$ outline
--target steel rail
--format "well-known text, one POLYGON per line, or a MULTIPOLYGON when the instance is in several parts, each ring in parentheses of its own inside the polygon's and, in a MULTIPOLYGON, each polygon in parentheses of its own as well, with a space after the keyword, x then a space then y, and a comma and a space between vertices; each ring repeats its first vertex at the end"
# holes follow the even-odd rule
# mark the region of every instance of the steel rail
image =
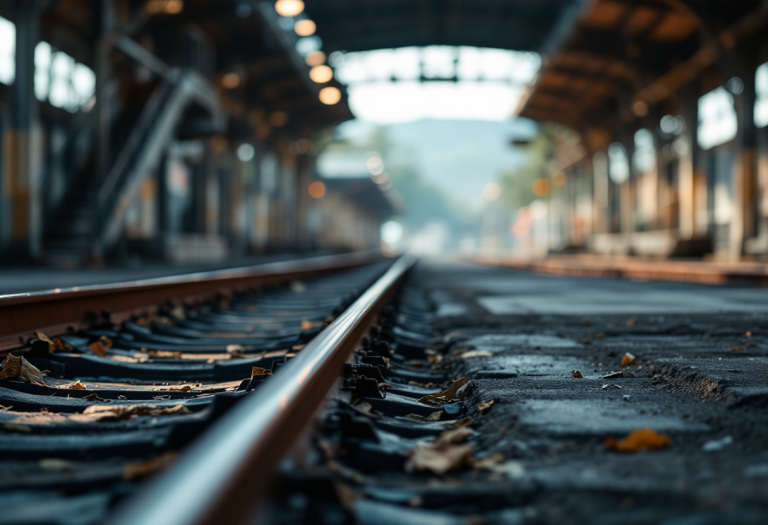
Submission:
POLYGON ((242 523, 266 494, 275 469, 316 412, 328 392, 339 379, 344 364, 386 300, 414 263, 412 256, 403 256, 370 288, 342 314, 281 369, 278 374, 230 410, 183 453, 178 463, 147 484, 137 495, 123 504, 107 523, 113 525, 214 525, 242 523))
POLYGON ((238 290, 289 281, 356 267, 385 259, 380 252, 373 250, 346 254, 270 263, 233 269, 189 274, 104 285, 97 285, 19 294, 0 295, 0 351, 22 348, 27 339, 34 337, 36 331, 42 331, 49 335, 59 335, 71 330, 85 329, 108 313, 112 321, 119 322, 137 314, 154 313, 165 301, 184 302, 205 300, 220 294, 229 294, 238 290))

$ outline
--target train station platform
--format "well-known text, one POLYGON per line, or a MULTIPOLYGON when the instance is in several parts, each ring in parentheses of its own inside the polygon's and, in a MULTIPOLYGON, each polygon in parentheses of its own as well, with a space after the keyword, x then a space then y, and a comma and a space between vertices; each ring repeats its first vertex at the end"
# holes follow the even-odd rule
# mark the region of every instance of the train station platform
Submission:
POLYGON ((768 286, 768 264, 759 262, 745 261, 731 262, 708 260, 685 260, 655 259, 636 257, 603 256, 590 254, 552 255, 545 257, 526 257, 488 254, 471 257, 472 261, 493 266, 500 266, 532 271, 539 274, 585 277, 622 278, 639 281, 664 281, 683 282, 714 285, 729 284, 743 284, 764 287, 768 286))
POLYGON ((532 274, 518 269, 460 262, 425 261, 414 279, 431 296, 447 354, 461 361, 461 374, 474 382, 473 402, 494 402, 485 415, 478 416, 475 458, 505 457, 507 476, 493 490, 516 495, 520 506, 504 515, 504 523, 667 523, 671 524, 762 523, 766 513, 764 495, 768 481, 767 422, 763 407, 768 399, 768 303, 765 290, 726 285, 715 287, 686 283, 652 282, 532 274))

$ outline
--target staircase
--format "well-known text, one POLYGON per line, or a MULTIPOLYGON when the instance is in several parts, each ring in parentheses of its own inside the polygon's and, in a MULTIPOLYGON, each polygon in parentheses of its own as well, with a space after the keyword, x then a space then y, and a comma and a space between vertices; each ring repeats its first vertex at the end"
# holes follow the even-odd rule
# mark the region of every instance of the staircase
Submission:
POLYGON ((122 203, 128 202, 139 190, 145 179, 159 167, 163 155, 175 138, 176 130, 182 122, 186 108, 193 103, 204 108, 218 128, 221 122, 221 113, 217 95, 210 83, 193 71, 173 70, 156 84, 149 94, 139 93, 132 103, 126 105, 120 117, 114 122, 111 137, 112 149, 109 172, 103 177, 96 176, 93 169, 93 150, 85 167, 81 167, 58 205, 48 219, 43 244, 47 263, 63 267, 77 267, 104 256, 115 244, 123 230, 126 208, 122 203))

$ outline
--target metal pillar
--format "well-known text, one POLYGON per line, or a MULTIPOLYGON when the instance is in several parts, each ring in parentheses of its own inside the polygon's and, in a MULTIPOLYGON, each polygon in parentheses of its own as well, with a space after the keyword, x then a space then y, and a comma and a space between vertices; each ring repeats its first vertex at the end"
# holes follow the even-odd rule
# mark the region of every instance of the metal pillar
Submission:
POLYGON ((755 78, 755 60, 747 60, 743 67, 739 67, 743 90, 740 94, 734 94, 734 99, 737 116, 738 128, 736 140, 736 161, 734 165, 734 213, 731 221, 729 254, 731 258, 739 258, 744 252, 745 242, 756 235, 757 197, 757 135, 754 120, 754 108, 756 99, 755 78))
POLYGON ((111 71, 112 32, 116 25, 116 15, 115 0, 103 0, 99 2, 100 8, 100 31, 101 35, 98 42, 96 61, 97 97, 99 101, 97 119, 96 160, 96 178, 101 180, 105 178, 110 167, 112 106, 111 71))
POLYGON ((14 19, 16 25, 15 78, 10 90, 10 125, 5 137, 5 158, 6 190, 10 212, 10 247, 6 251, 14 260, 35 258, 40 255, 42 234, 39 195, 39 181, 41 170, 42 144, 38 102, 34 94, 34 52, 39 39, 39 12, 37 2, 30 0, 16 0, 13 5, 14 19))

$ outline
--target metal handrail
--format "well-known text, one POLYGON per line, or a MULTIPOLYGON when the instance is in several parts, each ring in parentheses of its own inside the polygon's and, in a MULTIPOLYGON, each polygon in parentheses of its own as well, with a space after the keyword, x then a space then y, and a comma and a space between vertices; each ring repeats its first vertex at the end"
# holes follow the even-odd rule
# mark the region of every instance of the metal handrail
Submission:
POLYGON ((384 302, 415 262, 411 256, 403 256, 370 288, 341 315, 263 385, 236 405, 186 451, 175 465, 157 477, 123 505, 108 523, 112 525, 208 525, 243 522, 266 492, 276 467, 292 446, 339 377, 344 363, 384 302))

